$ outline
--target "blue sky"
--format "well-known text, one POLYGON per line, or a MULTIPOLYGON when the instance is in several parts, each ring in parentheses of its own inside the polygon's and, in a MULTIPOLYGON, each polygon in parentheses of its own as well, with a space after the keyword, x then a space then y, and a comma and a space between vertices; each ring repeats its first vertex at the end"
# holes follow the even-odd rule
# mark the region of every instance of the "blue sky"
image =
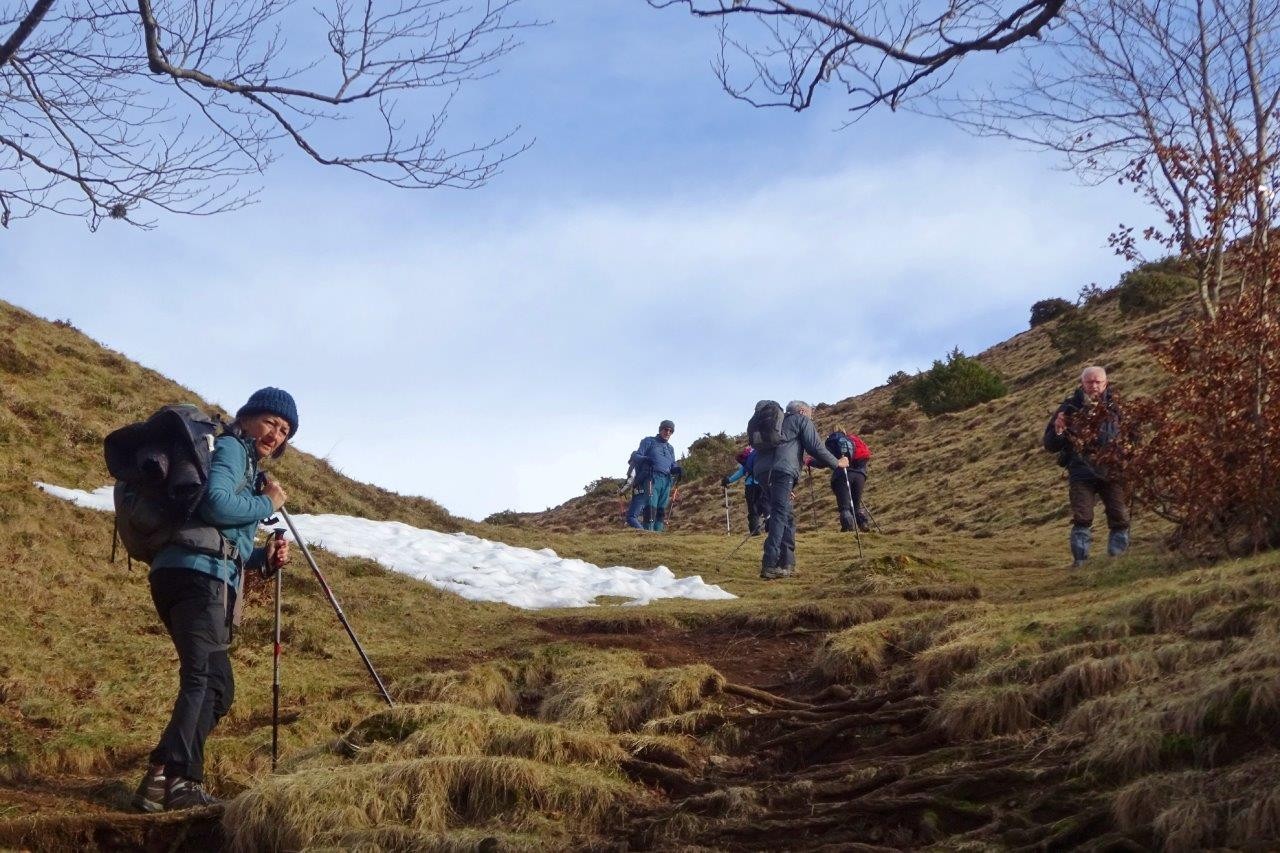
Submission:
MULTIPOLYGON (((629 451, 665 417, 676 421, 679 448, 706 432, 741 431, 756 399, 835 401, 880 384, 892 371, 922 369, 955 345, 974 353, 1025 328, 1031 302, 1050 296, 1072 297, 1084 283, 1112 284, 1124 267, 1105 245, 1117 222, 1142 222, 1137 201, 1123 188, 1081 186, 1050 159, 995 140, 974 140, 942 122, 905 114, 876 114, 843 131, 839 97, 828 96, 810 113, 754 110, 723 95, 710 71, 715 30, 676 11, 656 12, 639 0, 527 2, 525 15, 554 21, 531 31, 494 76, 462 92, 450 114, 456 140, 485 137, 515 127, 534 145, 485 188, 473 191, 402 192, 312 166, 290 152, 264 177, 260 204, 217 218, 168 218, 148 232, 109 222, 92 234, 78 221, 46 217, 18 222, 0 235, 1 297, 51 319, 67 319, 100 341, 233 410, 255 388, 269 384, 290 389, 302 410, 298 445, 358 479, 438 500, 453 512, 476 518, 501 509, 536 510, 562 502, 598 476, 623 474, 629 451)), ((967 70, 997 73, 1000 56, 967 70)))

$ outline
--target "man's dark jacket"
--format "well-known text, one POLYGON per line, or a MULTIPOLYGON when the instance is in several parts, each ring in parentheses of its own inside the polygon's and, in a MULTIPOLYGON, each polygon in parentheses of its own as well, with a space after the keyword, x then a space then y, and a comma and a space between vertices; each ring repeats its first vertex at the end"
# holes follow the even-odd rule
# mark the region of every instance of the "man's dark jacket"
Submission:
POLYGON ((1105 446, 1118 436, 1119 431, 1120 411, 1112 399, 1110 389, 1105 390, 1100 404, 1108 410, 1109 416, 1103 420, 1097 436, 1076 449, 1077 442, 1071 440, 1074 430, 1078 428, 1075 422, 1084 418, 1087 404, 1083 389, 1079 388, 1064 401, 1050 418, 1044 432, 1043 444, 1046 450, 1062 454, 1071 481, 1109 480, 1109 474, 1103 466, 1092 458, 1098 449, 1105 446), (1054 423, 1059 412, 1066 414, 1067 425, 1062 435, 1055 434, 1054 423))

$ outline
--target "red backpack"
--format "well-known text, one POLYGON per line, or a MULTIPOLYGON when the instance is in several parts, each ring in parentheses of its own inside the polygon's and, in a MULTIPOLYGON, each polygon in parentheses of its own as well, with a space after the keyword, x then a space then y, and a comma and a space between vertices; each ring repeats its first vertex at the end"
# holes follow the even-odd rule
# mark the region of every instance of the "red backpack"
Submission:
POLYGON ((852 432, 847 434, 853 445, 852 461, 857 462, 865 461, 871 459, 871 453, 865 442, 857 435, 852 432))

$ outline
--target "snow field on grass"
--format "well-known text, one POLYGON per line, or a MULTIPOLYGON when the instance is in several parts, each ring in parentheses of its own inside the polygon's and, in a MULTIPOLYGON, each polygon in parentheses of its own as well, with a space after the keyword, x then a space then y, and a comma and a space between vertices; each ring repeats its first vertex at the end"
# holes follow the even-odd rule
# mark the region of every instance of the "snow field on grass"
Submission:
MULTIPOLYGON (((471 600, 504 603, 526 609, 591 606, 598 596, 624 597, 630 605, 643 605, 664 597, 703 600, 731 599, 736 597, 718 586, 704 583, 699 575, 678 578, 665 565, 648 570, 617 566, 602 568, 578 559, 561 558, 551 549, 534 550, 506 545, 463 533, 445 534, 393 521, 374 521, 346 515, 290 515, 305 541, 339 556, 368 558, 390 569, 471 600)), ((111 485, 89 492, 37 482, 36 486, 51 495, 90 509, 109 512, 114 510, 111 485)))

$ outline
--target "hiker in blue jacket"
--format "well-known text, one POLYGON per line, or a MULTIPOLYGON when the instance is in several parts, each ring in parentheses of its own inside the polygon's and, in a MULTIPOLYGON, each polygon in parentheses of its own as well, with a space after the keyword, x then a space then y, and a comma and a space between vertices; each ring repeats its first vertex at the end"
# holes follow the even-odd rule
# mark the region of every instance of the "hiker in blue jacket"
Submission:
POLYGON ((726 489, 735 482, 745 479, 745 498, 748 528, 751 535, 759 535, 761 531, 761 518, 768 518, 768 508, 763 498, 763 491, 753 472, 756 452, 754 448, 746 447, 737 454, 736 459, 739 463, 737 470, 722 479, 722 487, 726 489))
POLYGON ((1068 469, 1069 491, 1072 525, 1069 542, 1075 568, 1083 566, 1090 553, 1095 504, 1100 497, 1103 503, 1109 529, 1108 554, 1117 557, 1128 549, 1130 538, 1130 520, 1127 492, 1123 481, 1094 458, 1096 453, 1118 436, 1121 413, 1110 393, 1106 371, 1101 366, 1088 366, 1082 372, 1078 389, 1061 404, 1046 426, 1043 439, 1045 449, 1059 454, 1059 463, 1068 469), (1106 411, 1095 421, 1099 427, 1095 436, 1079 435, 1083 420, 1091 418, 1099 405, 1106 411))
POLYGON ((670 420, 663 420, 656 435, 643 438, 637 450, 630 455, 629 466, 635 470, 634 491, 627 511, 626 524, 632 528, 659 531, 665 530, 666 511, 673 494, 673 484, 681 477, 682 469, 675 461, 675 453, 669 439, 674 432, 674 423, 670 420))
POLYGON ((260 459, 280 457, 299 426, 295 401, 285 390, 265 387, 253 393, 226 432, 215 441, 206 491, 194 517, 208 526, 192 528, 188 541, 206 538, 211 546, 200 550, 178 544, 166 545, 152 562, 149 580, 154 605, 179 654, 179 688, 169 721, 150 757, 150 766, 135 794, 134 807, 149 812, 211 805, 219 802, 203 788, 203 756, 206 737, 234 702, 234 685, 228 651, 233 625, 238 624, 244 569, 256 569, 266 574, 279 570, 289 560, 288 543, 269 537, 265 548, 252 547, 259 522, 284 506, 287 496, 279 484, 266 477, 260 495, 257 490, 260 459))
POLYGON ((781 425, 781 441, 774 447, 758 448, 754 469, 755 476, 760 479, 768 495, 770 512, 763 552, 761 578, 768 579, 788 577, 795 572, 795 524, 792 494, 803 467, 806 452, 824 467, 844 469, 850 464, 847 457, 836 458, 826 448, 818 436, 812 420, 812 407, 802 401, 792 401, 787 405, 781 425))

